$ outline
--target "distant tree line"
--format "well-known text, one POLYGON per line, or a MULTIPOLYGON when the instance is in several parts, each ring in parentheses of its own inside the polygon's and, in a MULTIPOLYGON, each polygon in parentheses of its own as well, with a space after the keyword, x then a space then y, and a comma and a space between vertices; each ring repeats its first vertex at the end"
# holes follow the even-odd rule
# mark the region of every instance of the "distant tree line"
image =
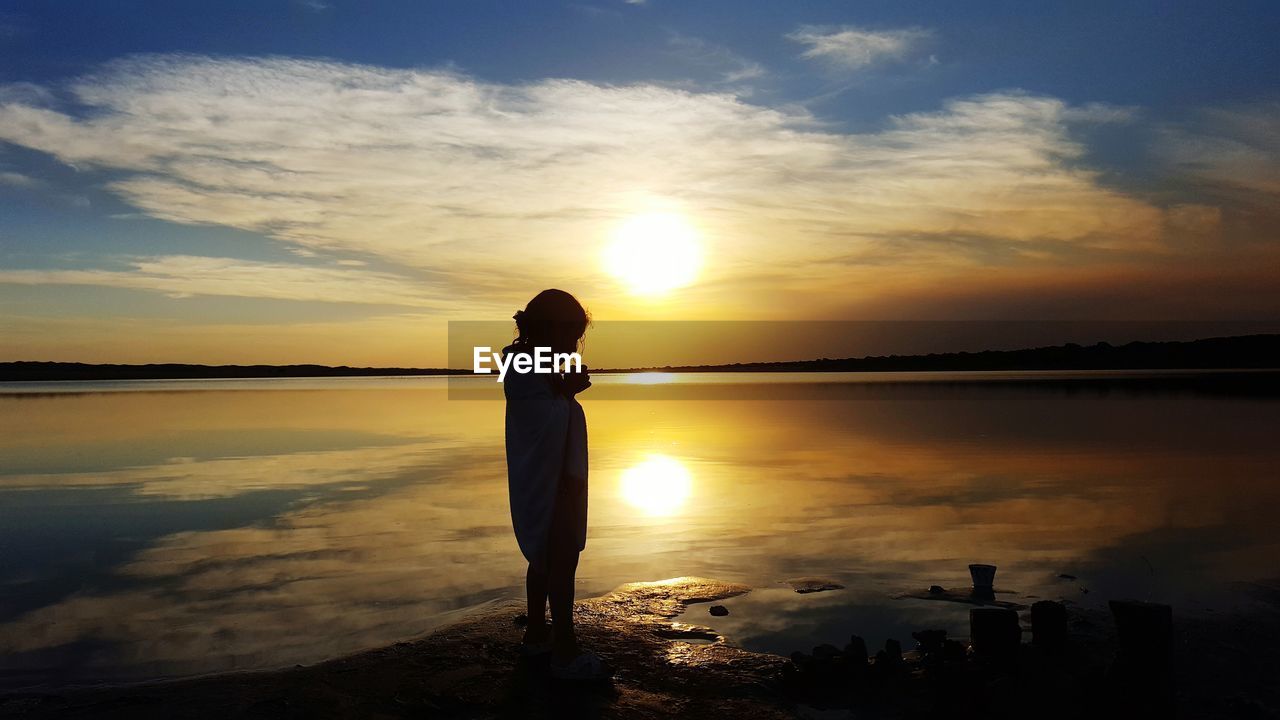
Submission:
POLYGON ((1070 343, 1064 345, 1024 349, 880 356, 854 358, 693 366, 670 366, 659 368, 634 368, 683 372, 731 371, 754 372, 762 371, 855 372, 1063 370, 1156 369, 1263 369, 1280 368, 1280 335, 1267 334, 1186 341, 1152 342, 1134 342, 1117 346, 1104 342, 1086 346, 1070 343))
MULTIPOLYGON (((1166 342, 1132 342, 1117 346, 1102 342, 1087 346, 1074 344, 1026 349, 883 356, 779 362, 616 369, 601 372, 652 370, 687 372, 860 372, 1193 369, 1280 369, 1280 334, 1268 334, 1166 342)), ((128 380, 141 379, 172 379, 469 375, 471 369, 340 367, 309 364, 300 365, 96 364, 53 362, 0 362, 0 381, 128 380)))

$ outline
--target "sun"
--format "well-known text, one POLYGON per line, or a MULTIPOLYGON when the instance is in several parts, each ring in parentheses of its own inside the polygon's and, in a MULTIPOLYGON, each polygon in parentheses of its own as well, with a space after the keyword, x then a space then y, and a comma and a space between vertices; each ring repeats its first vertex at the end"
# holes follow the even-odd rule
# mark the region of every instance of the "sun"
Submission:
POLYGON ((684 216, 674 213, 652 212, 632 216, 623 221, 614 231, 604 254, 604 266, 607 272, 627 286, 634 295, 657 296, 688 285, 695 280, 701 265, 701 249, 697 232, 684 216))
POLYGON ((692 478, 690 472, 680 461, 665 455, 649 455, 645 460, 623 472, 620 486, 621 496, 630 505, 652 516, 668 516, 678 511, 687 501, 692 489, 692 478))

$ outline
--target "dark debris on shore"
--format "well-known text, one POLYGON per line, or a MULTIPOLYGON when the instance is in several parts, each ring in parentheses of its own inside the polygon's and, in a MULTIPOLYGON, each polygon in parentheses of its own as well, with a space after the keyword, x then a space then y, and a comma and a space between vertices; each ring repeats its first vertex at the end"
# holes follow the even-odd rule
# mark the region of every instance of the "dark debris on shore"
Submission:
POLYGON ((747 651, 730 645, 711 628, 672 622, 689 604, 709 602, 749 592, 747 586, 689 577, 623 586, 608 595, 579 602, 574 610, 582 642, 606 658, 616 672, 609 683, 580 684, 551 681, 544 665, 519 658, 518 606, 502 607, 442 629, 423 638, 311 666, 134 685, 0 696, 0 716, 20 718, 615 718, 1010 718, 1165 717, 1207 718, 1275 718, 1280 696, 1273 680, 1280 665, 1280 612, 1193 620, 1179 618, 1175 634, 1167 606, 1125 602, 1114 616, 1130 629, 1118 642, 1111 615, 1043 600, 1022 615, 1012 608, 974 607, 971 644, 927 628, 913 634, 910 651, 894 639, 872 652, 858 636, 784 657, 747 651), (1024 624, 1030 628, 1030 642, 1024 642, 1024 624))

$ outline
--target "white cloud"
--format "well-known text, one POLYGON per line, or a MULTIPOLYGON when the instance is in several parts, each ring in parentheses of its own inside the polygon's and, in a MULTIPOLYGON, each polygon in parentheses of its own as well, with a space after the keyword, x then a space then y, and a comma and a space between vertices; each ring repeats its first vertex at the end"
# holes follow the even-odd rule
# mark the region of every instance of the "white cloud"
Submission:
POLYGON ((43 182, 35 178, 20 173, 9 171, 0 171, 0 185, 22 188, 35 188, 43 186, 43 182))
POLYGON ((857 70, 883 60, 902 59, 930 37, 930 31, 918 28, 887 30, 872 30, 849 26, 802 26, 785 37, 807 47, 801 56, 807 59, 822 61, 834 67, 846 70, 857 70))
MULTIPOLYGON (((213 322, 176 312, 168 317, 133 317, 126 314, 101 314, 98 307, 88 307, 82 315, 44 314, 19 315, 16 311, 0 315, 0 337, 4 337, 7 359, 140 363, 163 361, 217 364, 282 364, 310 362, 332 365, 430 367, 446 367, 447 329, 441 312, 429 309, 403 310, 353 318, 350 313, 319 313, 315 318, 283 323, 267 314, 239 313, 228 321, 213 322)), ((461 319, 510 316, 510 308, 483 307, 463 315, 461 319)), ((30 312, 39 313, 41 309, 29 304, 30 312)))
POLYGON ((1229 188, 1264 193, 1269 195, 1280 194, 1280 103, 1261 103, 1255 105, 1206 111, 1194 122, 1166 129, 1157 151, 1162 159, 1180 173, 1196 179, 1229 188))
MULTIPOLYGON (((485 83, 454 73, 284 59, 219 59, 184 57, 145 57, 114 63, 68 88, 87 114, 12 98, 0 100, 0 140, 42 151, 80 168, 108 170, 106 187, 149 216, 176 222, 221 225, 265 234, 304 256, 332 252, 370 257, 429 274, 432 290, 465 305, 478 296, 507 302, 526 298, 534 278, 549 278, 603 297, 610 291, 596 268, 597 249, 614 221, 654 204, 680 207, 707 236, 718 261, 707 266, 707 306, 726 307, 713 293, 737 276, 780 261, 793 266, 809 287, 847 286, 847 267, 823 267, 824 259, 896 238, 885 250, 918 263, 922 257, 910 238, 942 234, 1077 247, 1140 247, 1158 237, 1161 211, 1099 184, 1096 173, 1080 165, 1085 149, 1072 138, 1071 124, 1100 115, 1098 107, 1075 108, 1053 98, 1006 92, 949 101, 938 111, 891 117, 881 131, 838 133, 802 109, 761 107, 726 93, 696 92, 644 84, 615 86, 551 79, 516 85, 485 83)), ((109 284, 136 283, 166 292, 206 293, 230 286, 265 295, 424 305, 423 287, 353 267, 333 268, 315 284, 317 268, 218 266, 230 283, 200 280, 215 271, 185 260, 162 274, 140 266, 130 273, 44 276, 50 281, 97 277, 109 284), (258 270, 298 280, 272 288, 258 270)), ((930 262, 965 263, 962 253, 928 255, 930 262)), ((35 281, 25 270, 7 281, 35 281)))
POLYGON ((132 259, 130 270, 0 270, 0 283, 35 285, 87 285, 156 291, 175 297, 205 295, 428 307, 438 307, 444 304, 438 296, 433 297, 427 285, 396 275, 348 268, 328 268, 293 264, 257 262, 228 258, 189 256, 159 256, 132 259))
POLYGON ((21 103, 39 106, 50 104, 54 101, 53 93, 47 88, 28 82, 15 82, 17 83, 0 84, 0 104, 21 103))

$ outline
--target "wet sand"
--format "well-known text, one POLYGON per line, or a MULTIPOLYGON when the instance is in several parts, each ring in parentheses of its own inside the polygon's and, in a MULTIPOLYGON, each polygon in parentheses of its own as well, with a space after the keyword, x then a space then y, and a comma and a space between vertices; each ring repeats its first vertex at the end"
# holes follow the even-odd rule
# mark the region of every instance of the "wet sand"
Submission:
POLYGON ((598 651, 617 671, 612 682, 593 686, 550 681, 540 664, 520 660, 517 646, 523 631, 513 620, 524 608, 514 603, 473 617, 422 638, 320 664, 277 671, 225 674, 193 679, 48 694, 30 693, 12 696, 0 702, 0 715, 37 718, 225 718, 574 717, 660 718, 681 715, 692 717, 793 717, 775 683, 787 659, 750 653, 713 640, 714 634, 670 622, 690 603, 709 601, 748 592, 748 587, 697 578, 679 578, 661 582, 624 585, 608 595, 579 602, 574 610, 582 644, 598 651))
POLYGON ((523 608, 515 603, 492 609, 418 639, 310 666, 123 686, 14 694, 0 698, 0 716, 28 718, 492 718, 654 718, 1039 717, 1103 717, 1119 710, 1134 718, 1153 708, 1163 717, 1276 717, 1280 691, 1270 681, 1280 664, 1280 614, 1269 584, 1256 614, 1176 620, 1176 677, 1168 705, 1143 706, 1150 693, 1115 675, 1113 628, 1105 613, 1071 607, 1069 649, 1049 656, 1024 643, 1015 666, 989 665, 970 656, 946 659, 909 652, 915 643, 904 637, 905 660, 854 662, 848 656, 787 658, 737 649, 708 627, 672 622, 691 606, 750 592, 747 586, 686 576, 660 582, 627 584, 604 596, 578 602, 575 611, 582 643, 604 655, 616 672, 611 682, 590 684, 551 681, 543 663, 521 660, 517 649, 522 630, 516 619, 523 608))

